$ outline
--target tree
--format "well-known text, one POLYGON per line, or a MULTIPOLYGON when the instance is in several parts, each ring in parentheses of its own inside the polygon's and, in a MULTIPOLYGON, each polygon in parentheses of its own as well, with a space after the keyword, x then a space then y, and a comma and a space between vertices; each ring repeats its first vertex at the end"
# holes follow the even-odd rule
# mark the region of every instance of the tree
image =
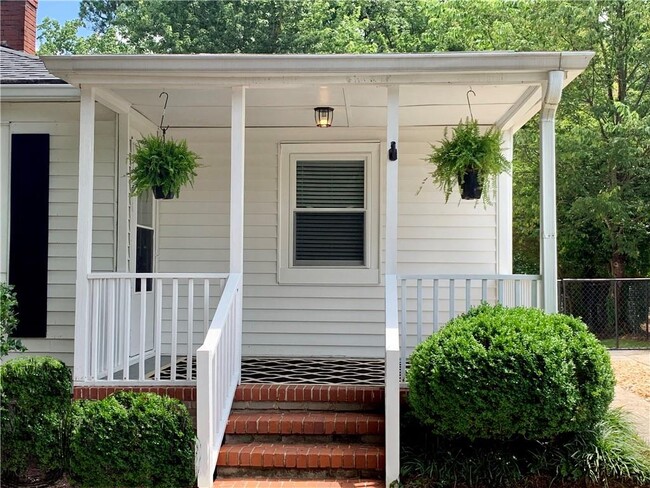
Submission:
MULTIPOLYGON (((537 23, 528 23, 543 41, 537 49, 594 50, 596 54, 586 72, 570 85, 563 95, 557 122, 558 199, 558 250, 561 275, 579 277, 611 276, 616 277, 649 275, 650 268, 650 3, 646 1, 629 2, 622 0, 593 0, 588 2, 550 1, 536 2, 537 23)), ((537 158, 531 158, 531 147, 539 142, 530 132, 532 128, 524 128, 519 136, 515 169, 515 176, 520 169, 529 179, 515 182, 516 216, 524 219, 525 225, 515 227, 515 240, 518 244, 516 261, 530 266, 538 256, 537 237, 531 231, 530 223, 534 217, 528 209, 537 204, 538 194, 530 189, 538 188, 531 176, 537 173, 537 158)))
POLYGON ((67 21, 62 24, 56 20, 49 18, 45 18, 40 26, 42 32, 39 36, 39 55, 73 54, 130 53, 134 52, 133 48, 118 36, 116 29, 112 27, 101 33, 95 33, 87 37, 78 36, 77 32, 83 25, 82 20, 75 20, 67 21))

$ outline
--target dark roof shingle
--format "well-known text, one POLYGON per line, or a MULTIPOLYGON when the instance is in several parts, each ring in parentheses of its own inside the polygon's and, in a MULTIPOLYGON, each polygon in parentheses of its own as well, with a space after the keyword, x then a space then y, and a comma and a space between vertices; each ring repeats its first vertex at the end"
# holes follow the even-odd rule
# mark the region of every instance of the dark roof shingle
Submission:
POLYGON ((66 82, 56 77, 49 72, 42 61, 38 57, 4 47, 0 47, 0 84, 62 84, 66 82))

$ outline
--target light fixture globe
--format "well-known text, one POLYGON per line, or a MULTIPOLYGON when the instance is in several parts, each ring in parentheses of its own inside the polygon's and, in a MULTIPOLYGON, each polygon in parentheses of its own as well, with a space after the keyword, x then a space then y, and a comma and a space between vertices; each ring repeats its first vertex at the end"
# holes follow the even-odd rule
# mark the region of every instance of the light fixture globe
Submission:
POLYGON ((331 127, 333 119, 333 113, 334 109, 331 107, 315 107, 314 110, 315 121, 317 127, 331 127))

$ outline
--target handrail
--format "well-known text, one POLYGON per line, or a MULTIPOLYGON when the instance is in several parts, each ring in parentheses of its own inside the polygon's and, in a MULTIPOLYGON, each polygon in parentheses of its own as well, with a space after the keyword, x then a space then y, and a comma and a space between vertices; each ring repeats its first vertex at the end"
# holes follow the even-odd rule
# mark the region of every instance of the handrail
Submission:
POLYGON ((240 379, 241 361, 241 352, 240 341, 242 321, 241 313, 242 307, 242 274, 231 274, 227 281, 220 301, 203 344, 197 351, 197 414, 198 458, 199 467, 198 480, 198 488, 208 488, 212 486, 214 470, 236 389, 240 379))
POLYGON ((404 274, 402 275, 398 275, 398 280, 411 280, 416 279, 431 280, 435 279, 442 280, 448 280, 452 279, 457 280, 467 280, 465 279, 477 280, 542 280, 542 275, 514 274, 435 274, 404 274))
POLYGON ((93 272, 88 274, 88 279, 94 280, 97 279, 150 279, 154 278, 171 279, 175 278, 180 279, 227 279, 230 273, 141 273, 119 272, 93 272))
POLYGON ((386 318, 385 341, 385 451, 386 466, 385 470, 386 486, 392 486, 392 483, 398 479, 400 470, 400 348, 398 310, 397 277, 393 275, 385 275, 385 310, 386 318))

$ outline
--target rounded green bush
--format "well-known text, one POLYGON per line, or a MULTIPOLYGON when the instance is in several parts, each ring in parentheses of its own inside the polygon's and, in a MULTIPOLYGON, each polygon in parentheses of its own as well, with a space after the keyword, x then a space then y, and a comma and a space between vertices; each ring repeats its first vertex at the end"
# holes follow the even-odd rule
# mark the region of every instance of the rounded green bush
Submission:
POLYGON ((178 400, 149 393, 119 392, 99 401, 78 401, 73 404, 70 439, 70 476, 82 486, 98 488, 107 487, 158 487, 179 488, 192 486, 194 479, 195 433, 186 407, 178 400))
POLYGON ((536 309, 495 307, 484 304, 449 322, 447 326, 418 346, 411 356, 408 374, 409 401, 416 417, 439 435, 479 438, 506 439, 519 436, 532 439, 549 439, 566 432, 578 432, 590 427, 603 418, 613 397, 614 377, 607 352, 579 319, 559 314, 546 314, 536 309))
POLYGON ((28 468, 35 467, 44 472, 58 472, 64 468, 65 456, 65 430, 66 420, 70 410, 72 385, 70 371, 61 361, 48 357, 33 357, 10 360, 0 366, 0 401, 1 463, 3 476, 23 478, 28 468))

